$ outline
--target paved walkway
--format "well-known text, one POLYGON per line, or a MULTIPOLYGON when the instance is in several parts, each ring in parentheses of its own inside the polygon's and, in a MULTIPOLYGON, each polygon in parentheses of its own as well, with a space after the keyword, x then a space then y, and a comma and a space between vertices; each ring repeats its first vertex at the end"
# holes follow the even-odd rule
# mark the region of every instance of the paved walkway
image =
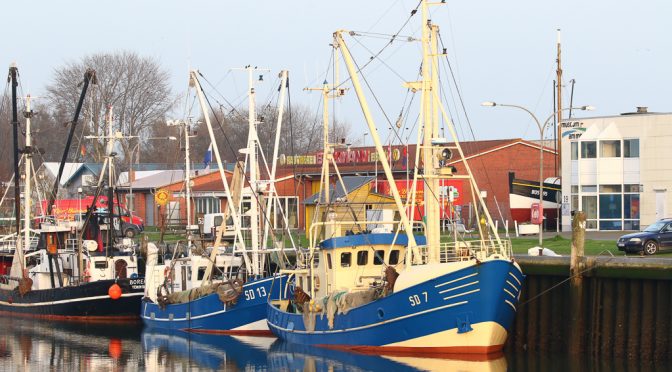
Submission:
MULTIPOLYGON (((615 241, 621 236, 627 234, 635 232, 633 231, 586 231, 585 238, 591 240, 611 240, 615 241)), ((558 235, 562 236, 563 238, 570 239, 572 234, 571 231, 563 232, 550 232, 546 231, 543 235, 544 240, 552 238, 558 235)), ((521 237, 529 238, 533 238, 538 236, 534 234, 532 235, 526 235, 521 237)))

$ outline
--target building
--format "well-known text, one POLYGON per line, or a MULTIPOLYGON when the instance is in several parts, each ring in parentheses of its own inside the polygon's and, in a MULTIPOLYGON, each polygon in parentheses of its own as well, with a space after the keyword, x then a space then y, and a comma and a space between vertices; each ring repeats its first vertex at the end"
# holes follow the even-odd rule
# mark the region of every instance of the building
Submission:
MULTIPOLYGON (((103 164, 97 163, 65 163, 59 185, 59 198, 77 198, 80 187, 84 195, 91 195, 95 190, 101 173, 103 169, 103 164)), ((36 172, 40 185, 50 191, 57 176, 60 163, 56 162, 43 162, 36 172)))
MULTIPOLYGON (((504 139, 502 140, 472 141, 461 142, 462 149, 478 185, 484 196, 493 219, 499 221, 500 227, 506 221, 513 227, 509 205, 509 172, 513 170, 518 178, 533 180, 539 180, 540 144, 522 139, 504 139)), ((373 176, 378 182, 369 183, 374 187, 373 194, 390 195, 382 168, 377 161, 375 147, 345 148, 335 150, 334 159, 342 176, 373 176)), ((445 180, 440 190, 436 190, 436 197, 440 199, 443 219, 460 219, 473 227, 473 214, 474 196, 470 187, 461 179, 445 180), (449 203, 448 190, 453 192, 453 203, 449 203)), ((285 174, 293 174, 313 191, 306 198, 319 191, 322 157, 321 153, 293 156, 281 156, 279 171, 285 174)), ((386 146, 392 172, 401 195, 404 199, 412 188, 413 170, 416 149, 415 145, 386 146)), ((556 153, 552 148, 544 147, 544 178, 557 175, 556 153)), ((424 214, 422 204, 425 189, 419 185, 416 190, 416 207, 414 211, 414 220, 420 220, 424 214)), ((465 174, 466 170, 458 154, 454 154, 449 164, 455 166, 458 174, 465 174)), ((335 185, 336 181, 332 176, 331 183, 335 185)))
POLYGON ((672 124, 672 113, 651 113, 644 107, 639 107, 637 112, 618 115, 567 120, 561 123, 562 137, 562 226, 565 231, 571 230, 571 212, 580 210, 586 213, 588 230, 637 230, 661 218, 667 217, 672 205, 667 191, 672 189, 672 124))

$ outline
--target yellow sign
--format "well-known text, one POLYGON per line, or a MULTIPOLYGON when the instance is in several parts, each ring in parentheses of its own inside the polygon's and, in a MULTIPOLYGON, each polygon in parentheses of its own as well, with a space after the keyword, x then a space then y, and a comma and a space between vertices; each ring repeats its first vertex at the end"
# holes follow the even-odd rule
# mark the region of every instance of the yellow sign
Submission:
POLYGON ((157 204, 161 206, 165 206, 168 202, 170 197, 169 191, 165 189, 161 189, 156 192, 155 196, 155 200, 157 204))

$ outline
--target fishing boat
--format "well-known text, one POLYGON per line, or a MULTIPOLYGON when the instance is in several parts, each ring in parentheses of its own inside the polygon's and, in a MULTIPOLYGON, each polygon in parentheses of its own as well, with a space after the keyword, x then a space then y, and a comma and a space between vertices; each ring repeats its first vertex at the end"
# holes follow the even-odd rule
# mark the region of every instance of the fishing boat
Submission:
MULTIPOLYGON (((26 102, 26 142, 23 151, 24 173, 23 230, 21 224, 19 154, 17 133, 18 119, 16 98, 17 69, 14 65, 10 69, 10 80, 12 87, 14 138, 14 164, 16 232, 8 239, 0 252, 0 313, 11 316, 67 320, 94 321, 136 321, 145 280, 139 276, 135 245, 128 239, 116 245, 113 225, 119 225, 119 216, 113 216, 111 204, 106 213, 96 214, 91 207, 82 221, 62 221, 51 218, 43 219, 36 230, 32 229, 31 200, 31 176, 34 172, 31 159, 34 149, 32 145, 30 121, 32 115, 29 96, 26 102), (98 244, 101 240, 89 235, 102 236, 101 230, 107 230, 107 245, 98 244)), ((49 204, 50 210, 56 194, 79 114, 89 83, 95 83, 95 72, 90 70, 85 73, 83 88, 70 131, 63 157, 49 204)), ((101 172, 96 197, 102 189, 103 174, 101 172)), ((106 167, 113 160, 111 155, 106 161, 106 167)), ((109 195, 112 201, 112 187, 108 187, 109 195)))
MULTIPOLYGON (((514 172, 509 172, 509 199, 511 215, 512 219, 520 224, 532 220, 531 212, 533 204, 539 204, 539 182, 516 178, 514 172)), ((556 177, 552 177, 544 180, 543 187, 543 209, 544 219, 548 221, 547 226, 555 226, 557 217, 557 211, 559 206, 561 190, 560 179, 556 177)))
MULTIPOLYGON (((141 318, 149 328, 186 330, 191 332, 254 335, 271 335, 265 320, 268 295, 280 296, 285 280, 284 275, 276 275, 268 255, 279 250, 265 247, 269 235, 270 215, 274 189, 275 161, 270 172, 270 182, 259 182, 257 154, 260 145, 256 130, 257 120, 255 112, 255 92, 253 75, 257 67, 247 66, 249 81, 249 127, 247 148, 241 150, 247 161, 237 162, 230 186, 226 176, 213 130, 205 96, 200 84, 197 71, 190 71, 190 86, 194 87, 199 100, 227 199, 227 212, 216 232, 215 244, 205 251, 189 244, 183 258, 173 256, 167 259, 149 257, 146 270, 148 279, 145 296, 142 305, 141 318), (252 192, 248 210, 244 212, 250 239, 243 237, 241 193, 246 183, 252 192), (232 246, 222 246, 222 234, 227 230, 227 222, 232 224, 235 238, 232 246), (249 168, 249 175, 244 171, 249 168)), ((287 71, 281 73, 281 97, 284 97, 287 84, 287 71)), ((278 128, 276 139, 273 159, 277 159, 277 150, 280 132, 278 128)), ((279 205, 275 206, 286 223, 286 218, 279 205)), ((278 127, 281 123, 282 103, 279 108, 278 127)))
MULTIPOLYGON (((398 220, 380 222, 394 225, 394 232, 373 233, 365 229, 357 230, 347 226, 362 225, 362 221, 348 221, 334 212, 339 205, 348 203, 344 198, 330 201, 328 164, 333 156, 333 146, 327 142, 327 119, 325 115, 325 141, 321 198, 322 203, 321 220, 313 222, 309 230, 310 252, 297 262, 297 269, 280 271, 291 276, 286 289, 295 293, 291 299, 270 298, 267 319, 271 331, 281 339, 293 343, 379 353, 424 354, 461 354, 494 355, 502 350, 517 309, 523 278, 520 267, 513 259, 510 242, 499 237, 463 151, 454 127, 441 103, 438 84, 439 58, 444 55, 438 45, 438 27, 429 20, 428 1, 422 1, 410 15, 421 14, 423 56, 421 70, 422 80, 404 84, 408 90, 421 93, 420 130, 411 190, 421 181, 424 185, 424 221, 412 221, 415 197, 412 191, 406 202, 402 201, 389 166, 389 162, 360 81, 361 68, 354 61, 344 36, 358 33, 342 30, 334 32, 333 49, 342 55, 359 102, 399 216, 398 220), (469 182, 472 198, 479 212, 478 240, 461 240, 457 234, 442 242, 440 231, 439 184, 444 179, 461 179, 469 182), (453 153, 460 154, 462 174, 458 174, 450 162, 453 153), (450 134, 452 142, 439 133, 439 117, 450 134), (419 224, 425 235, 415 235, 419 224)), ((323 87, 324 96, 343 94, 344 90, 338 82, 323 87)))

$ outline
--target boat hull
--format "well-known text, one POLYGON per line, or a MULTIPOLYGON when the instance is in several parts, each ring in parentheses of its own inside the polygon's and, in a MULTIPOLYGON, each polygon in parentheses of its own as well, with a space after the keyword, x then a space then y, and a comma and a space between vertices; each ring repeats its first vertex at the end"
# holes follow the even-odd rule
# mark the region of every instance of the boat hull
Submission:
POLYGON ((333 328, 329 328, 327 317, 319 314, 306 315, 284 312, 269 303, 267 317, 270 329, 276 336, 292 343, 349 349, 365 352, 404 354, 449 354, 462 353, 487 354, 501 351, 506 340, 507 332, 514 318, 523 276, 518 266, 509 260, 494 259, 481 262, 473 260, 471 264, 449 263, 439 265, 455 265, 456 269, 424 281, 362 306, 350 309, 346 314, 335 314, 333 328), (314 315, 313 329, 306 329, 305 319, 314 315))
POLYGON ((144 291, 144 278, 136 278, 135 279, 101 280, 74 286, 53 289, 33 290, 22 296, 15 290, 0 290, 0 314, 32 318, 79 321, 139 321, 138 312, 144 291), (110 286, 117 283, 122 291, 121 297, 115 300, 110 297, 108 293, 110 286))
POLYGON ((243 291, 235 304, 228 306, 220 300, 218 295, 214 293, 186 303, 176 304, 169 304, 162 308, 157 304, 147 299, 142 301, 141 317, 145 325, 151 328, 209 333, 260 335, 272 335, 265 322, 267 301, 269 295, 277 298, 284 287, 286 276, 269 277, 246 283, 243 287, 243 291))

